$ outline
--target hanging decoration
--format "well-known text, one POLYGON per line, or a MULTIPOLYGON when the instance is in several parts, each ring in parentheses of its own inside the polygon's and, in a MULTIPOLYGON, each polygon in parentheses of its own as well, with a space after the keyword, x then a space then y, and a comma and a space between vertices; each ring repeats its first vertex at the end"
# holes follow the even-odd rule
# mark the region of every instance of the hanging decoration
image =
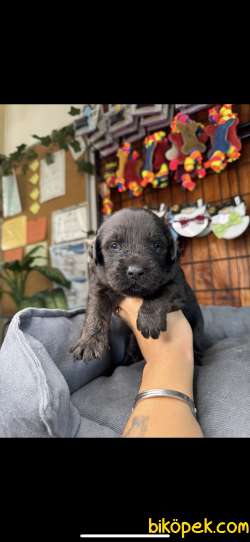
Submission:
POLYGON ((118 168, 114 178, 112 177, 107 180, 109 187, 117 187, 119 192, 124 192, 128 190, 132 197, 138 197, 142 195, 143 190, 140 184, 141 179, 139 171, 140 165, 139 158, 139 154, 137 151, 133 151, 131 144, 126 142, 119 149, 117 153, 118 163, 118 168))
POLYGON ((182 187, 190 191, 194 190, 196 185, 195 181, 196 179, 205 177, 206 171, 203 165, 203 154, 206 150, 206 146, 203 141, 208 138, 203 133, 203 125, 192 120, 189 115, 188 115, 181 112, 176 115, 171 124, 171 131, 169 138, 172 144, 172 149, 167 155, 167 157, 170 161, 169 167, 172 172, 174 172, 174 180, 182 185, 182 187))
POLYGON ((205 128, 205 132, 210 139, 211 143, 211 147, 208 153, 208 159, 205 163, 205 167, 213 170, 214 172, 219 173, 224 170, 228 163, 237 160, 240 156, 241 142, 237 135, 236 131, 239 121, 237 114, 232 112, 232 104, 225 104, 223 107, 217 106, 209 110, 209 114, 208 116, 210 124, 205 128))
POLYGON ((224 239, 228 240, 236 238, 243 234, 249 225, 250 217, 246 213, 246 205, 244 201, 237 195, 232 201, 223 204, 219 207, 217 207, 216 212, 213 214, 211 222, 211 229, 213 233, 216 237, 220 239, 224 239))
POLYGON ((165 155, 166 151, 169 146, 168 140, 164 131, 159 131, 146 137, 144 141, 145 155, 145 160, 142 173, 141 186, 145 188, 147 185, 151 184, 155 188, 163 188, 167 186, 168 182, 168 173, 169 171, 165 155))
POLYGON ((250 218, 246 213, 246 204, 240 196, 235 197, 216 206, 212 205, 207 205, 201 198, 192 204, 188 205, 175 205, 166 210, 165 216, 171 228, 178 236, 190 238, 207 236, 211 232, 219 239, 231 240, 236 238, 243 234, 249 226, 250 218))
MULTIPOLYGON (((191 191, 195 189, 197 180, 206 178, 210 171, 220 173, 229 163, 239 159, 241 152, 241 142, 237 134, 237 127, 239 123, 238 115, 232 111, 232 104, 217 105, 210 108, 208 112, 208 125, 192 120, 189 114, 209 108, 209 104, 181 105, 135 104, 126 108, 123 103, 119 107, 114 105, 109 106, 108 119, 113 118, 113 125, 118 127, 112 130, 112 136, 109 141, 109 146, 104 142, 104 153, 101 149, 103 157, 116 151, 119 163, 116 174, 108 180, 108 186, 122 192, 128 191, 132 197, 139 197, 148 186, 155 188, 165 188, 168 184, 170 179, 179 184, 183 190, 191 191), (144 136, 142 156, 132 149, 131 144, 137 141, 144 136), (170 124, 170 131, 168 136, 164 130, 159 129, 145 136, 145 131, 157 126, 161 128, 163 122, 166 128, 170 124), (117 151, 119 137, 123 136, 132 132, 131 136, 126 138, 117 151), (122 128, 120 123, 125 122, 127 114, 130 122, 122 128), (173 116, 173 107, 178 113, 173 116), (136 121, 137 129, 133 127, 136 121), (140 171, 140 163, 142 163, 142 167, 140 171)), ((207 231, 211 225, 207 224, 207 231)))

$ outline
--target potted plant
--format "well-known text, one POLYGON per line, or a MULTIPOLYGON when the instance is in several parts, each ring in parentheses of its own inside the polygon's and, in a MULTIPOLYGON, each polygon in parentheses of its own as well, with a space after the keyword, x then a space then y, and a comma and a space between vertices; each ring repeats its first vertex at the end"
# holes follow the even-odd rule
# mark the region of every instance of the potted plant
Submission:
POLYGON ((51 267, 47 265, 40 266, 35 264, 35 260, 39 258, 36 253, 40 246, 36 246, 31 250, 20 260, 0 264, 0 299, 4 293, 9 295, 15 303, 17 311, 27 307, 35 307, 56 309, 54 308, 64 309, 68 308, 67 300, 63 288, 70 288, 70 282, 64 276, 60 270, 51 267), (26 284, 29 276, 33 271, 38 271, 39 273, 59 286, 49 290, 44 290, 36 293, 30 296, 26 295, 26 284))

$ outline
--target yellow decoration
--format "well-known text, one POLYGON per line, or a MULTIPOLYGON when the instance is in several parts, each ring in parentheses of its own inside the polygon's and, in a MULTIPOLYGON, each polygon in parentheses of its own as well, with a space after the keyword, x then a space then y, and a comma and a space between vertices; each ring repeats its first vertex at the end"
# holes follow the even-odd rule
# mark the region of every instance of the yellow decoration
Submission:
POLYGON ((30 183, 34 185, 36 185, 38 183, 39 179, 39 176, 36 172, 29 180, 30 183))
POLYGON ((39 212, 40 208, 40 204, 38 202, 34 202, 29 208, 30 212, 34 213, 32 214, 37 214, 39 212))
POLYGON ((38 199, 40 192, 38 188, 36 186, 29 195, 31 199, 35 201, 36 200, 38 199))
POLYGON ((2 227, 2 235, 1 246, 2 250, 9 250, 25 246, 27 241, 27 216, 20 216, 10 220, 4 221, 2 227))
POLYGON ((30 169, 34 172, 38 169, 39 165, 39 161, 37 160, 36 160, 32 162, 29 166, 30 169))

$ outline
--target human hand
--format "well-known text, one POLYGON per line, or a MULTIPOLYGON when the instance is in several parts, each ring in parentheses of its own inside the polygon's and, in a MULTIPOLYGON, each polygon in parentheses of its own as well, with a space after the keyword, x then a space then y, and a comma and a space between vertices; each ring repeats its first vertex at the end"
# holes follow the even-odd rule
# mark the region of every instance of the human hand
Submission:
POLYGON ((145 361, 148 362, 144 370, 142 383, 143 389, 147 389, 151 387, 172 387, 192 396, 193 378, 193 339, 192 330, 182 311, 175 311, 167 315, 167 331, 161 333, 158 339, 144 338, 137 328, 136 324, 138 312, 143 301, 137 298, 124 298, 119 305, 119 316, 129 325, 135 336, 145 361))

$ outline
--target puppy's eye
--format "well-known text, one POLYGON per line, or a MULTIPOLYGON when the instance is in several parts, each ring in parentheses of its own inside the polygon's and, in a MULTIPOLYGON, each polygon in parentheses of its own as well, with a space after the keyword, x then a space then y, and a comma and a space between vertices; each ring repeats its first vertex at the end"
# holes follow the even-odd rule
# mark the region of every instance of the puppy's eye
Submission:
POLYGON ((154 241, 153 243, 153 247, 155 250, 159 250, 161 247, 161 242, 159 241, 154 241))
POLYGON ((120 246, 118 242, 113 242, 110 244, 110 248, 113 250, 116 250, 120 248, 120 246))

